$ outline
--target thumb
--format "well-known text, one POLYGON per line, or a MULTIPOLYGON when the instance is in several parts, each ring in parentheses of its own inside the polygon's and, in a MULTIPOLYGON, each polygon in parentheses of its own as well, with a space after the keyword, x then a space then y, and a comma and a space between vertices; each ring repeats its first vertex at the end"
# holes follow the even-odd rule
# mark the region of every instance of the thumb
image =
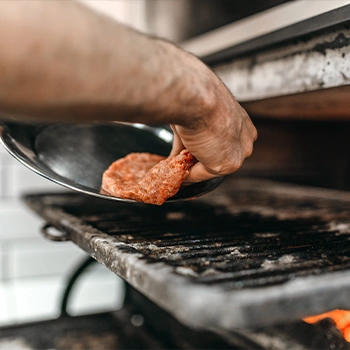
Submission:
POLYGON ((193 166, 189 169, 189 173, 187 177, 185 178, 185 182, 199 182, 207 180, 218 177, 220 175, 211 174, 213 173, 208 172, 202 163, 198 162, 193 166))

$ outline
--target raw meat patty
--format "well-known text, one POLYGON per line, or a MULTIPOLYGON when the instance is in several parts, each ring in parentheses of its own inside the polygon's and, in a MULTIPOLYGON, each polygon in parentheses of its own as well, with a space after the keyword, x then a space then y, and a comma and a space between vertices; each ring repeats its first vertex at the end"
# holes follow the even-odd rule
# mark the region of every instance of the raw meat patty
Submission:
POLYGON ((132 153, 114 162, 103 174, 101 192, 107 194, 121 198, 132 199, 146 203, 161 205, 169 198, 176 194, 185 178, 188 175, 189 169, 196 161, 189 151, 183 150, 178 156, 166 158, 161 156, 148 153, 132 153))

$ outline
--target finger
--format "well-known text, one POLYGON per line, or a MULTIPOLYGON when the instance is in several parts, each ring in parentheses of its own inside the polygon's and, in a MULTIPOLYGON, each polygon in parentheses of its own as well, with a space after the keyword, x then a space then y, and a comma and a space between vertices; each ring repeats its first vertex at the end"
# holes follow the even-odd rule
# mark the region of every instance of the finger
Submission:
POLYGON ((215 175, 207 171, 205 167, 204 167, 202 163, 196 163, 194 166, 189 169, 189 175, 185 178, 185 182, 199 182, 207 180, 218 177, 218 175, 215 175))
POLYGON ((171 126, 172 130, 173 130, 174 136, 172 148, 171 152, 169 156, 172 157, 177 155, 185 148, 182 142, 180 137, 177 132, 175 127, 173 126, 171 126))

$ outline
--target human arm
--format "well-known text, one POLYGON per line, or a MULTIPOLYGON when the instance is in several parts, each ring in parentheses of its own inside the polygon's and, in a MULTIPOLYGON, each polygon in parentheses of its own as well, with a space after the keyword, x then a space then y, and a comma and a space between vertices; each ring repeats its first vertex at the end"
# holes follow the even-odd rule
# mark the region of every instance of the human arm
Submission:
POLYGON ((151 124, 173 124, 175 132, 174 154, 183 146, 188 148, 199 161, 191 170, 189 180, 197 181, 232 172, 240 166, 245 157, 250 155, 256 132, 247 115, 214 73, 195 57, 167 42, 146 36, 121 25, 78 4, 70 1, 0 1, 0 111, 9 118, 28 121, 106 121, 113 120, 151 124))

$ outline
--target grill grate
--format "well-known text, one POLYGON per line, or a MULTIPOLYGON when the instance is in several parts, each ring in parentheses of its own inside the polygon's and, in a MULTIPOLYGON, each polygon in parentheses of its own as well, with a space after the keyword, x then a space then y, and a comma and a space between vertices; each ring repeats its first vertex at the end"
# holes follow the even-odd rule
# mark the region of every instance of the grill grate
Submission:
MULTIPOLYGON (((167 208, 140 207, 120 206, 118 212, 107 210, 99 215, 80 215, 83 221, 108 234, 116 236, 121 241, 129 244, 151 262, 161 261, 176 267, 176 273, 188 276, 196 283, 221 284, 226 288, 233 289, 282 283, 299 276, 315 275, 350 268, 350 225, 343 222, 337 225, 337 221, 325 222, 319 217, 280 219, 278 217, 246 212, 230 213, 226 207, 193 202, 167 208)), ((327 204, 323 201, 307 201, 295 203, 294 215, 303 208, 328 209, 328 217, 333 214, 335 218, 347 208, 327 204)), ((263 205, 291 207, 291 203, 286 199, 282 200, 274 196, 266 197, 266 194, 260 201, 263 205)), ((236 198, 236 206, 249 202, 248 194, 236 198)))
POLYGON ((334 228, 336 223, 326 223, 316 219, 280 220, 274 217, 265 218, 260 215, 239 214, 235 215, 221 214, 206 211, 205 216, 195 220, 192 215, 187 215, 192 207, 185 211, 173 211, 169 213, 160 210, 157 216, 141 212, 129 207, 122 215, 116 214, 104 216, 81 216, 85 222, 106 233, 118 236, 119 240, 132 245, 134 249, 150 261, 161 261, 176 267, 177 273, 189 275, 196 283, 219 283, 228 288, 243 288, 283 282, 295 277, 346 269, 350 268, 350 236, 334 228), (141 221, 144 216, 158 220, 156 224, 141 221), (127 214, 131 215, 127 221, 127 214))
MULTIPOLYGON (((323 190, 300 188, 296 186, 281 186, 276 184, 249 180, 231 181, 220 189, 200 200, 182 203, 170 203, 161 207, 106 202, 73 194, 63 195, 29 196, 26 201, 46 219, 60 229, 70 233, 73 241, 146 294, 174 312, 175 303, 168 302, 176 291, 163 293, 167 286, 177 289, 181 285, 182 298, 190 298, 189 287, 196 297, 203 288, 225 302, 232 297, 232 306, 236 312, 245 306, 250 309, 257 301, 257 294, 261 299, 261 306, 271 307, 271 299, 275 302, 274 307, 279 308, 271 318, 271 322, 281 318, 287 307, 297 306, 291 316, 297 317, 325 311, 329 308, 344 307, 344 288, 350 288, 350 194, 323 190), (333 305, 335 289, 339 293, 338 305, 333 305), (137 256, 138 263, 128 261, 126 257, 137 256), (247 292, 252 293, 252 301, 246 300, 247 292), (163 299, 156 299, 158 294, 167 299, 167 305, 163 299), (329 276, 333 276, 337 281, 328 281, 329 276), (318 297, 321 289, 325 297, 318 297), (296 294, 301 302, 296 304, 296 294), (337 287, 339 280, 344 284, 337 287), (160 264, 166 271, 159 268, 160 264)), ((237 322, 230 318, 231 325, 250 324, 256 322, 248 318, 237 322)), ((261 323, 262 315, 256 319, 261 323)))

